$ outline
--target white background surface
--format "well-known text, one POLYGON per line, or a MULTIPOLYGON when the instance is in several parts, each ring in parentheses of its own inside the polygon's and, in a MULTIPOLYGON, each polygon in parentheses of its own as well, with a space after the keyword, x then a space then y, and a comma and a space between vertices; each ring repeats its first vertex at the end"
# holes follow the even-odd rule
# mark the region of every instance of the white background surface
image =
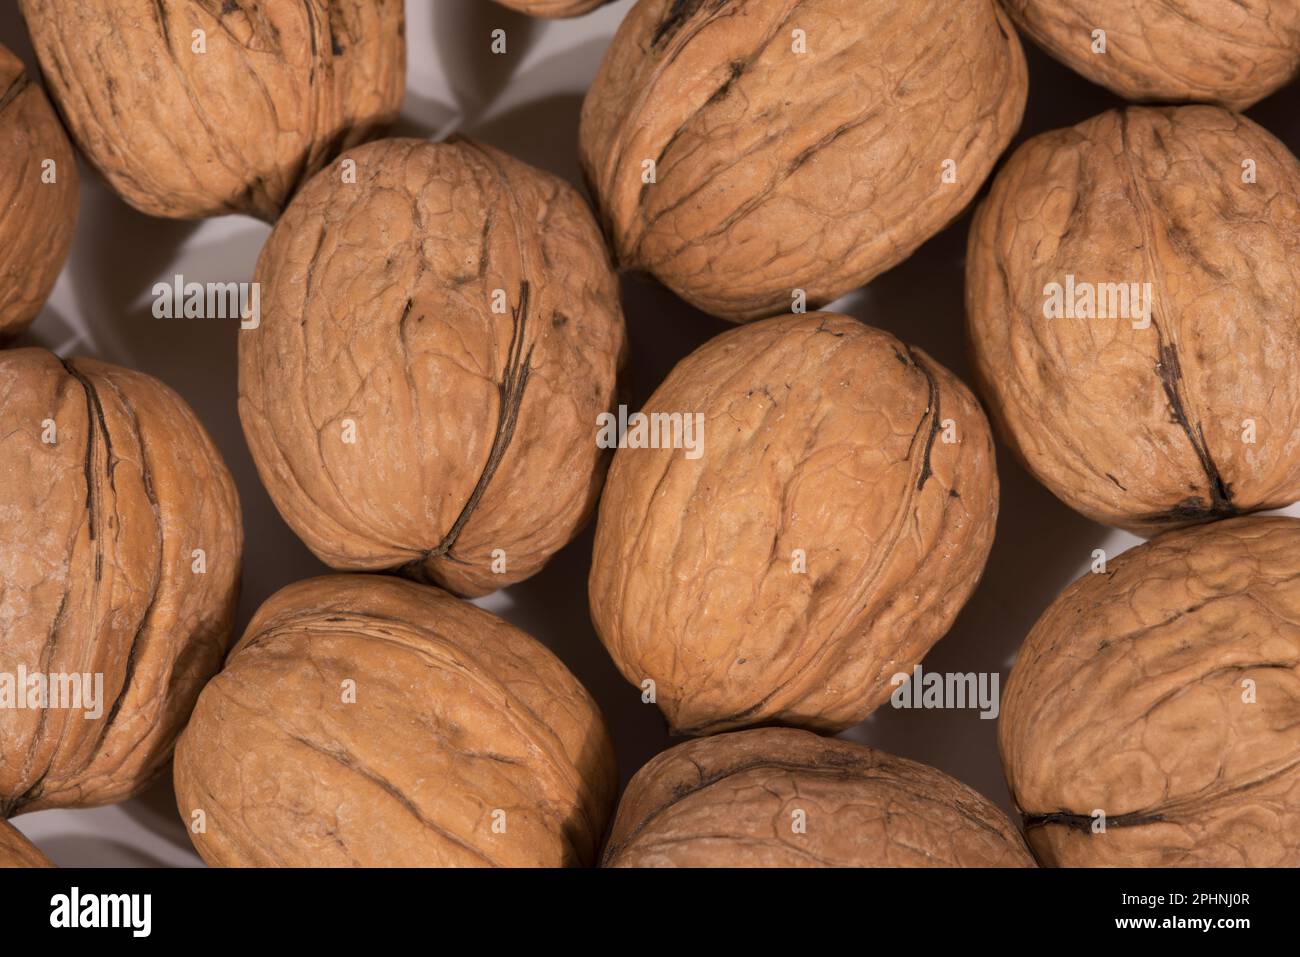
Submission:
MULTIPOLYGON (((236 414, 236 323, 217 320, 156 320, 151 315, 151 287, 181 272, 189 282, 249 281, 268 226, 242 216, 192 223, 150 219, 126 207, 83 163, 81 216, 69 264, 33 330, 17 344, 42 344, 64 355, 91 355, 148 372, 174 387, 190 402, 219 445, 239 487, 246 529, 245 565, 237 634, 263 599, 292 581, 327 571, 284 525, 258 482, 236 414)), ((630 0, 621 1, 575 21, 532 21, 485 0, 408 0, 409 88, 398 134, 437 138, 459 129, 580 185, 576 140, 580 101, 630 0), (489 34, 495 27, 508 30, 508 55, 489 54, 489 34)), ((1002 502, 997 537, 984 580, 948 635, 924 661, 929 671, 1007 671, 1021 641, 1040 613, 1064 586, 1085 571, 1097 546, 1113 555, 1137 542, 1133 536, 1099 527, 1061 505, 999 450, 1002 502)), ((532 579, 477 602, 532 633, 556 652, 597 697, 613 735, 624 782, 650 757, 671 744, 659 712, 616 672, 590 626, 585 591, 592 541, 590 528, 532 579)), ((922 347, 969 382, 964 353, 962 285, 968 214, 924 246, 913 258, 834 306, 922 347)), ((177 814, 169 775, 133 801, 104 809, 39 811, 14 821, 59 865, 191 866, 200 864, 177 814)), ((887 705, 844 736, 940 767, 1012 811, 997 758, 995 723, 973 711, 895 711, 887 705)), ((681 356, 730 326, 697 312, 649 281, 626 279, 623 292, 631 342, 632 407, 638 407, 681 356)), ((1027 44, 1031 75, 1028 111, 1019 138, 1072 124, 1119 103, 1027 44)), ((1300 89, 1294 84, 1250 110, 1248 114, 1300 153, 1300 89)), ((0 0, 0 40, 34 68, 35 62, 14 0, 0 0)))

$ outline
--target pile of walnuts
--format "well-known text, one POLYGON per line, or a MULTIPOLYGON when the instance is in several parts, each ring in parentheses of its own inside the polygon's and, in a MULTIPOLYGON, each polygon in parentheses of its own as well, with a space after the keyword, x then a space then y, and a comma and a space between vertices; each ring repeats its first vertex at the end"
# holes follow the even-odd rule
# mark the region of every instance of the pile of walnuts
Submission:
MULTIPOLYGON (((17 56, 0 46, 0 343, 0 502, 0 867, 52 866, 6 819, 27 811, 122 802, 171 769, 179 813, 201 858, 213 866, 947 867, 1300 865, 1300 519, 1252 514, 1300 501, 1300 161, 1242 110, 1300 73, 1300 2, 1148 4, 1067 0, 638 0, 629 7, 581 107, 575 152, 588 192, 476 139, 385 136, 406 91, 406 27, 401 0, 19 0, 49 97, 17 56), (284 585, 235 633, 245 530, 234 479, 194 409, 157 378, 20 342, 70 256, 80 193, 74 147, 121 199, 146 215, 188 219, 242 212, 273 225, 255 268, 260 320, 238 332, 237 415, 259 480, 289 529, 335 573, 284 585), (835 737, 881 708, 950 628, 986 570, 1000 509, 995 433, 1032 476, 1087 519, 1152 537, 1065 588, 1025 638, 1000 705, 998 747, 1019 821, 941 770, 835 737), (596 634, 628 686, 681 739, 621 784, 613 745, 622 732, 563 661, 531 636, 468 600, 532 578, 595 519, 587 597, 596 634), (954 372, 902 338, 826 307, 895 267, 982 197, 969 225, 964 281, 972 392, 954 372), (685 355, 630 416, 621 271, 649 274, 696 309, 738 324, 685 355), (1018 143, 1030 80, 1017 27, 1063 63, 1132 102, 1018 143)), ((592 13, 604 0, 498 0, 518 14, 561 19, 592 13)))

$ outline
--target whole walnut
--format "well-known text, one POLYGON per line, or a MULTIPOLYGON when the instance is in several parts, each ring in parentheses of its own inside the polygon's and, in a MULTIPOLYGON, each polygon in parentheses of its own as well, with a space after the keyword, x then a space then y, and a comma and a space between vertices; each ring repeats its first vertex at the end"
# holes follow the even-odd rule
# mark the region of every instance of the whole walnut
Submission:
POLYGON ((0 45, 0 156, 0 201, 4 209, 0 221, 0 344, 24 331, 44 305, 67 258, 75 228, 79 205, 78 178, 75 159, 61 124, 39 86, 30 81, 20 60, 0 45))
POLYGON ((1226 2, 1222 0, 1179 0, 1175 3, 1134 0, 1001 0, 1011 16, 1026 33, 1053 56, 1087 78, 1130 100, 1175 102, 1210 102, 1242 110, 1287 83, 1300 71, 1300 0, 1263 0, 1259 2, 1226 2))
POLYGON ((397 116, 405 89, 404 17, 402 0, 19 0, 48 84, 77 143, 117 192, 133 207, 157 217, 193 218, 240 212, 273 221, 298 186, 345 148, 366 139, 397 116))
POLYGON ((1097 521, 1148 535, 1163 528, 1288 504, 1300 498, 1300 323, 1295 322, 1300 283, 1300 165, 1280 142, 1248 119, 1213 106, 1121 109, 1030 139, 1007 162, 973 220, 967 267, 967 313, 976 378, 1003 435, 1034 475, 1068 505, 1097 521))
POLYGON ((93 806, 120 801, 138 792, 162 769, 203 685, 218 668, 229 642, 239 581, 242 538, 240 510, 233 481, 211 440, 188 406, 168 387, 147 375, 90 359, 62 359, 41 348, 0 351, 0 682, 0 818, 44 808, 93 806))
POLYGON ((534 16, 548 18, 573 17, 589 12, 611 0, 497 0, 497 2, 508 8, 534 16))
POLYGON ((485 593, 532 575, 585 524, 594 509, 610 453, 596 445, 597 417, 612 406, 626 346, 618 285, 591 214, 573 187, 491 148, 465 139, 439 144, 401 138, 364 145, 312 180, 290 205, 263 249, 255 275, 262 288, 262 325, 239 336, 239 411, 262 480, 285 520, 323 562, 344 570, 394 569, 468 595, 485 593))
POLYGON ((259 609, 219 675, 206 687, 176 749, 175 780, 179 810, 188 823, 198 852, 210 864, 224 866, 555 866, 593 864, 617 788, 614 753, 596 704, 563 664, 538 642, 495 616, 433 588, 385 576, 342 575, 312 579, 282 588, 259 609))
POLYGON ((583 105, 580 134, 581 161, 620 267, 650 273, 690 303, 725 320, 742 321, 790 311, 801 290, 811 304, 827 304, 902 261, 962 212, 1019 126, 1027 91, 1026 65, 1016 33, 993 0, 915 0, 909 3, 864 3, 860 0, 639 0, 620 27, 583 105))
POLYGON ((598 633, 624 677, 653 696, 675 733, 696 735, 773 722, 833 731, 855 724, 891 695, 893 675, 910 670, 945 632, 983 573, 998 512, 995 458, 987 421, 966 387, 924 353, 846 316, 811 314, 776 318, 728 331, 682 360, 646 403, 647 421, 681 415, 683 443, 692 422, 695 448, 672 448, 664 427, 657 448, 630 433, 614 460, 600 508, 589 587, 591 611, 598 633))
POLYGON ((1035 625, 1019 654, 1005 691, 999 728, 1002 757, 1012 795, 1023 812, 1030 842, 1042 863, 1065 866, 1300 866, 1300 547, 1300 520, 1248 516, 1169 533, 1110 560, 1106 573, 1085 575, 1058 598, 1035 625))
POLYGON ((1034 867, 1034 863, 1018 831, 998 808, 976 792, 934 768, 845 741, 822 738, 804 731, 772 728, 724 734, 679 745, 655 757, 633 777, 619 807, 602 863, 607 867, 1034 867))
POLYGON ((54 866, 48 858, 18 830, 4 820, 0 820, 0 869, 11 868, 50 868, 54 866))

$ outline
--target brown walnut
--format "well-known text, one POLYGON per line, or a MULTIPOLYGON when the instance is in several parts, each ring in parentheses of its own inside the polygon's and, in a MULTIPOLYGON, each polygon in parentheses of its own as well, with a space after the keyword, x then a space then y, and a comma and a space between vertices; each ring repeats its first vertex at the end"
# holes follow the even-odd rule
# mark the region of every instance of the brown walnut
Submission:
POLYGON ((0 819, 0 869, 9 868, 49 868, 55 865, 32 843, 20 832, 6 821, 0 819))
POLYGON ((263 290, 261 327, 240 334, 239 416, 262 479, 285 520, 324 562, 344 570, 396 569, 463 594, 483 594, 532 575, 585 524, 595 507, 609 454, 596 445, 597 416, 612 406, 626 345, 618 286, 593 217, 573 187, 489 147, 464 139, 442 144, 400 139, 364 145, 308 183, 288 209, 264 247, 255 275, 263 290), (355 182, 347 182, 340 168, 355 162, 355 182))
POLYGON ((142 790, 163 766, 203 684, 215 673, 228 646, 239 580, 243 533, 234 483, 206 431, 180 396, 150 376, 90 359, 62 359, 41 348, 0 351, 0 615, 0 695, 14 695, 0 710, 0 817, 44 808, 93 806, 120 801, 142 790), (58 701, 20 692, 35 674, 63 687, 58 701))
POLYGON ((1001 0, 1011 16, 1028 35, 1053 56, 1087 78, 1132 101, 1207 102, 1242 110, 1287 83, 1300 71, 1300 0, 1266 0, 1256 3, 1215 0, 1179 0, 1175 3, 1143 0, 1001 0), (1094 49, 1101 38, 1093 36, 1095 30, 1105 31, 1105 53, 1094 49))
POLYGON ((572 17, 588 13, 611 0, 497 0, 502 6, 537 17, 550 18, 572 17))
POLYGON ((771 728, 724 734, 679 745, 655 757, 633 777, 619 807, 602 863, 607 867, 1034 867, 1034 862, 1018 831, 998 808, 975 791, 934 768, 850 742, 824 738, 803 731, 771 728))
POLYGON ((577 679, 540 643, 493 615, 432 588, 385 576, 340 575, 313 579, 283 588, 260 608, 220 674, 207 685, 176 749, 175 779, 179 810, 186 821, 204 820, 202 832, 190 827, 196 847, 207 863, 224 866, 556 866, 593 864, 618 785, 614 756, 599 710, 577 679))
POLYGON ((67 258, 75 229, 79 204, 78 177, 74 155, 61 124, 39 86, 30 80, 21 61, 0 45, 0 156, 5 157, 0 164, 0 344, 24 331, 44 305, 67 258))
POLYGON ((971 228, 967 269, 967 312, 976 379, 1002 434, 1035 476, 1067 504, 1096 521, 1148 534, 1173 526, 1284 505, 1300 499, 1300 324, 1295 322, 1300 280, 1300 164, 1275 138, 1246 118, 1214 106, 1111 110, 1071 128, 1045 133, 1023 144, 999 173, 971 228), (1073 302, 1074 316, 1060 312, 1073 302))
POLYGON ((956 378, 922 352, 846 316, 812 314, 771 319, 726 332, 682 360, 648 401, 643 413, 703 415, 705 441, 693 460, 683 449, 626 447, 616 453, 600 508, 589 587, 592 616, 600 637, 624 676, 639 687, 652 680, 656 702, 678 734, 703 734, 771 721, 833 731, 854 724, 889 697, 893 675, 910 670, 946 631, 980 577, 993 537, 997 508, 995 458, 988 425, 975 399, 956 378))
POLYGON ((1009 784, 1040 862, 1064 866, 1300 866, 1300 521, 1288 518, 1244 517, 1169 533, 1110 560, 1105 574, 1087 574, 1061 594, 1036 624, 1018 655, 1003 700, 998 739, 1009 784))
POLYGON ((396 117, 405 89, 404 13, 401 0, 19 0, 47 81, 77 144, 124 200, 149 215, 189 219, 237 212, 274 220, 297 187, 341 150, 364 140, 396 117))
POLYGON ((649 272, 693 305, 728 320, 742 321, 791 311, 797 289, 814 305, 826 304, 894 266, 962 212, 1019 126, 1027 91, 1026 63, 1014 30, 993 0, 916 0, 910 3, 864 3, 859 0, 640 0, 619 29, 583 105, 580 135, 581 160, 620 267, 649 272))

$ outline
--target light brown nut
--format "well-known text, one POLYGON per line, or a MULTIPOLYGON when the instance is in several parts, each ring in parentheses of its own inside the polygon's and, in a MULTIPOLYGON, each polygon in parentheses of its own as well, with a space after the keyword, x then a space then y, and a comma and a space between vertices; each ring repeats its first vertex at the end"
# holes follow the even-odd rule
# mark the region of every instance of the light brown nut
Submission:
POLYGON ((614 754, 597 706, 578 681, 543 645, 495 616, 433 588, 383 576, 342 575, 311 579, 280 590, 260 608, 220 674, 207 686, 178 745, 174 770, 178 804, 199 852, 209 864, 227 866, 568 866, 593 864, 618 785, 614 754))
POLYGON ((693 305, 728 320, 743 321, 796 309, 795 290, 803 290, 812 306, 828 303, 897 264, 962 212, 1019 126, 1027 91, 1026 63, 1014 30, 993 0, 917 0, 906 4, 827 0, 640 0, 623 21, 584 103, 580 134, 581 160, 620 267, 649 272, 693 305))
POLYGON ((341 150, 364 140, 396 117, 405 89, 404 13, 401 0, 19 0, 47 81, 77 144, 124 200, 149 215, 191 219, 240 212, 273 221, 297 187, 341 150))
POLYGON ((54 867, 53 863, 32 843, 20 832, 6 821, 0 819, 0 869, 9 868, 49 868, 54 867))
POLYGON ((89 359, 62 360, 48 351, 33 348, 0 352, 0 655, 0 817, 46 808, 95 806, 120 801, 142 790, 163 766, 204 682, 217 670, 229 642, 239 581, 243 531, 234 483, 213 443, 188 406, 171 389, 147 375, 89 359))
POLYGON ((0 189, 0 344, 24 331, 44 305, 67 258, 75 229, 79 205, 78 177, 74 155, 62 127, 39 86, 30 80, 21 61, 0 45, 0 189))
POLYGON ((846 741, 823 738, 804 731, 771 728, 724 734, 679 745, 655 757, 634 776, 622 800, 603 859, 604 867, 1034 867, 1034 863, 1018 831, 997 807, 967 786, 931 767, 846 741))
POLYGON ((594 509, 610 453, 596 446, 597 417, 612 406, 626 345, 617 281, 590 212, 571 186, 489 147, 464 139, 442 144, 389 139, 360 147, 307 185, 285 213, 264 248, 255 273, 263 292, 261 327, 240 334, 239 416, 262 479, 285 520, 324 562, 345 570, 395 569, 466 595, 483 594, 532 575, 585 524, 594 509), (341 165, 356 163, 355 183, 341 182, 341 165))
POLYGON ((987 421, 968 389, 924 353, 846 316, 814 314, 776 318, 726 332, 681 361, 641 411, 703 417, 703 444, 695 451, 671 448, 619 448, 600 507, 589 587, 592 616, 600 637, 626 679, 644 689, 651 680, 656 703, 677 733, 698 735, 773 721, 831 731, 853 725, 890 696, 892 675, 910 670, 947 629, 979 579, 993 539, 997 508, 995 459, 987 421))
POLYGON ((1300 288, 1300 165, 1279 141, 1244 117, 1210 106, 1116 110, 1027 141, 1003 168, 973 221, 967 267, 967 313, 976 378, 1002 435, 1037 478, 1070 506, 1096 521, 1147 534, 1178 525, 1288 504, 1300 498, 1300 326, 1295 319, 1300 288), (1075 316, 1056 312, 1073 302, 1075 316))
POLYGON ((572 17, 590 12, 610 0, 497 0, 497 2, 508 8, 537 17, 550 18, 572 17))
POLYGON ((1300 866, 1300 520, 1275 517, 1245 517, 1169 533, 1112 559, 1105 574, 1087 574, 1058 597, 1032 630, 1015 663, 1003 701, 998 738, 1010 790, 1025 816, 1029 840, 1042 863, 1065 866, 1300 866))
POLYGON ((1087 78, 1130 100, 1169 102, 1207 102, 1242 110, 1285 84, 1300 71, 1300 0, 1179 0, 1175 3, 1144 0, 1001 0, 1015 22, 1050 54, 1087 78))

